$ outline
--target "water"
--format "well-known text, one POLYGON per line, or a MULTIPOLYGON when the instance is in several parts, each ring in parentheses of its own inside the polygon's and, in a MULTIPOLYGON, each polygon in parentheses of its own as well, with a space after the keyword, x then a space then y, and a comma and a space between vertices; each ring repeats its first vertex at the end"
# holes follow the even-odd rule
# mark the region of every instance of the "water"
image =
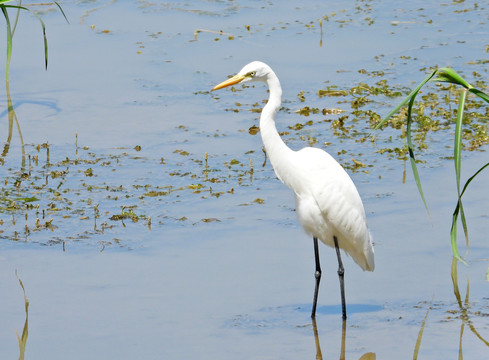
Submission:
MULTIPOLYGON (((44 72, 42 42, 38 21, 24 13, 15 36, 9 88, 25 144, 26 164, 22 166, 22 149, 15 125, 11 146, 0 169, 3 182, 0 218, 0 284, 3 302, 0 341, 2 359, 20 356, 15 331, 21 334, 25 319, 23 295, 15 270, 24 284, 29 306, 26 358, 213 359, 278 359, 315 358, 319 341, 324 359, 340 357, 342 344, 348 358, 357 359, 370 352, 380 358, 411 358, 428 309, 418 359, 455 358, 461 349, 466 360, 488 357, 487 248, 487 175, 483 174, 468 189, 464 202, 470 234, 469 266, 458 265, 458 282, 463 302, 469 282, 468 312, 459 308, 451 277, 450 223, 456 201, 453 165, 449 160, 453 129, 429 133, 430 147, 419 155, 421 177, 432 217, 430 222, 418 194, 407 163, 375 152, 380 148, 403 145, 398 131, 388 129, 378 134, 378 143, 358 143, 358 135, 371 131, 365 121, 354 122, 349 98, 317 97, 316 92, 332 84, 342 89, 386 79, 391 87, 413 87, 429 73, 429 66, 452 66, 471 82, 475 71, 486 78, 486 49, 487 11, 474 2, 448 3, 409 2, 400 9, 388 2, 351 1, 322 4, 314 2, 188 2, 180 3, 112 2, 62 2, 70 22, 69 26, 58 12, 43 13, 49 44, 49 70, 44 72), (249 110, 261 106, 266 94, 261 86, 236 92, 208 93, 210 88, 255 58, 268 62, 276 71, 284 88, 284 109, 279 113, 278 126, 289 146, 298 149, 315 139, 347 166, 363 198, 375 244, 376 272, 364 274, 348 257, 344 258, 349 318, 343 345, 335 251, 320 247, 323 272, 317 319, 317 340, 309 317, 314 283, 312 239, 303 234, 295 218, 293 194, 277 180, 268 162, 265 166, 260 137, 247 134, 260 115, 249 110), (306 106, 343 109, 351 133, 333 135, 332 123, 340 115, 303 117, 294 112, 306 106), (287 127, 313 119, 313 123, 297 131, 287 127), (352 158, 369 165, 352 172, 352 158), (296 95, 303 90, 304 102, 296 95), (406 168, 406 184, 401 182, 406 168)), ((464 180, 488 160, 484 151, 465 152, 463 174, 464 180)), ((384 115, 402 99, 370 96, 375 100, 364 107, 384 115)), ((7 139, 8 119, 4 111, 0 137, 7 139)), ((460 233, 459 249, 464 253, 464 244, 460 233)))

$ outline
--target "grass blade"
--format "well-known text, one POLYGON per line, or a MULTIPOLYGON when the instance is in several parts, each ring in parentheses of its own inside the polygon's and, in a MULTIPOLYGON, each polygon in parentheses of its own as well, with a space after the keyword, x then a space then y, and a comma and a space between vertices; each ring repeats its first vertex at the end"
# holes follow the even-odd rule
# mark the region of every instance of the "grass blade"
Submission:
POLYGON ((487 167, 489 166, 489 163, 487 163, 479 169, 476 173, 469 178, 465 184, 461 193, 460 198, 463 195, 471 181, 481 172, 487 167))
POLYGON ((462 308, 462 303, 458 282, 458 259, 454 257, 452 258, 451 269, 451 275, 453 288, 455 297, 456 297, 459 307, 462 308))
MULTIPOLYGON (((36 16, 40 23, 42 28, 43 38, 44 43, 45 63, 46 70, 48 66, 48 46, 45 25, 40 16, 34 12, 32 12, 29 9, 19 5, 4 5, 0 1, 0 7, 1 7, 7 22, 8 32, 7 37, 10 38, 10 56, 11 52, 12 34, 13 35, 10 29, 10 23, 7 12, 6 8, 14 8, 20 11, 20 9, 25 10, 30 12, 35 16, 36 16)), ((7 54, 7 72, 8 74, 9 63, 10 61, 9 54, 7 54)), ((67 20, 65 15, 63 11, 61 10, 64 17, 67 20)), ((60 9, 62 8, 56 3, 60 9)), ((7 44, 9 40, 7 38, 7 44)), ((9 48, 7 45, 7 50, 9 48)), ((8 80, 8 75, 7 78, 8 80)))
POLYGON ((464 186, 457 202, 457 204, 452 217, 452 225, 450 233, 451 237, 451 241, 452 251, 455 257, 459 260, 466 264, 466 263, 461 257, 458 251, 456 244, 456 238, 457 222, 458 216, 460 209, 461 199, 471 181, 482 171, 489 166, 489 163, 484 164, 477 172, 468 179, 464 186))
MULTIPOLYGON (((460 187, 461 165, 462 132, 463 117, 467 92, 465 89, 460 96, 459 105, 457 113, 454 146, 454 161, 456 177, 456 181, 458 198, 458 210, 463 227, 464 232, 466 241, 466 247, 468 251, 469 242, 468 230, 465 216, 461 199, 460 187)), ((456 243, 452 243, 452 248, 457 247, 456 242, 457 236, 456 227, 451 226, 454 230, 453 234, 451 231, 451 241, 456 243)))
POLYGON ((477 89, 473 88, 471 89, 469 89, 469 91, 485 101, 489 103, 489 95, 488 95, 481 91, 477 89))
POLYGON ((467 223, 461 199, 465 190, 474 177, 489 165, 489 163, 484 166, 466 182, 462 191, 460 191, 461 161, 462 137, 462 124, 467 92, 472 93, 488 103, 489 103, 489 95, 475 88, 470 84, 456 72, 452 69, 448 68, 441 68, 434 71, 427 77, 397 106, 380 122, 375 126, 373 130, 377 130, 396 113, 404 106, 408 104, 406 131, 406 136, 411 166, 414 178, 419 192, 429 217, 431 218, 422 188, 420 179, 416 164, 412 142, 411 127, 413 121, 412 116, 412 108, 416 97, 421 88, 429 81, 447 82, 453 84, 461 86, 465 89, 460 96, 459 105, 457 114, 454 144, 454 163, 455 167, 458 199, 457 204, 452 216, 452 224, 450 232, 452 252, 455 258, 465 263, 458 252, 457 243, 457 221, 460 215, 466 240, 467 250, 469 241, 467 223))
POLYGON ((6 73, 6 81, 9 81, 9 67, 11 58, 12 50, 12 35, 9 16, 8 15, 7 10, 5 5, 0 5, 6 21, 7 31, 7 46, 6 73))
POLYGON ((456 178, 457 190, 459 196, 460 194, 460 183, 461 161, 462 134, 462 125, 465 102, 467 92, 463 91, 460 97, 459 104, 456 121, 455 137, 454 142, 454 162, 455 166, 456 178))
POLYGON ((489 103, 489 96, 483 92, 475 88, 464 79, 457 73, 453 69, 447 68, 442 68, 437 71, 437 77, 432 80, 433 81, 448 82, 453 84, 462 86, 469 91, 480 98, 489 103))
POLYGON ((21 0, 19 0, 17 11, 15 18, 14 25, 13 23, 12 30, 12 36, 13 38, 16 29, 20 13, 21 5, 21 0))
POLYGON ((428 215, 431 218, 422 188, 416 164, 416 160, 414 154, 412 142, 411 131, 412 115, 412 108, 416 97, 421 88, 429 81, 433 79, 438 72, 438 70, 435 70, 418 85, 407 97, 384 118, 380 123, 375 126, 374 131, 378 129, 396 113, 398 112, 401 107, 408 103, 407 130, 407 140, 411 166, 417 187, 428 215))
POLYGON ((467 265, 467 264, 462 258, 458 250, 456 238, 457 230, 457 223, 459 211, 460 203, 458 201, 456 207, 452 216, 452 224, 450 232, 451 243, 452 253, 454 257, 455 258, 460 261, 467 265))
MULTIPOLYGON (((45 67, 47 70, 48 64, 48 47, 46 34, 46 30, 44 22, 42 20, 39 15, 34 12, 30 12, 35 15, 39 21, 41 25, 42 29, 44 43, 45 61, 45 67)), ((18 8, 20 8, 30 11, 29 9, 22 7, 19 6, 18 8)))
POLYGON ((69 24, 69 21, 61 6, 60 6, 58 2, 54 1, 56 2, 54 2, 61 12, 67 23, 69 24))
POLYGON ((442 82, 446 82, 462 86, 467 89, 471 89, 474 87, 471 85, 457 73, 452 69, 448 68, 440 68, 442 69, 438 69, 436 73, 437 77, 433 79, 433 81, 442 82))
POLYGON ((416 94, 409 100, 407 117, 406 136, 407 141, 410 160, 411 165, 413 174, 418 190, 421 197, 426 210, 431 222, 431 216, 428 209, 427 203, 424 196, 419 175, 416 164, 416 160, 414 154, 412 140, 411 132, 412 116, 412 106, 413 106, 416 94))

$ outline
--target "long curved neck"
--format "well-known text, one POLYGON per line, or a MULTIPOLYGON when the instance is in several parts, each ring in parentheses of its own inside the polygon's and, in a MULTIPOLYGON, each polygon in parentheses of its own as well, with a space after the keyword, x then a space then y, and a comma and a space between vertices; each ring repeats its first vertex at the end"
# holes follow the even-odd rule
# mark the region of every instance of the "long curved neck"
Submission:
POLYGON ((263 143, 268 157, 278 177, 283 181, 289 177, 286 176, 289 163, 290 155, 293 151, 282 140, 275 126, 275 117, 281 105, 281 101, 282 91, 279 80, 273 72, 268 77, 267 82, 270 94, 269 99, 266 105, 263 109, 260 118, 260 131, 263 143))

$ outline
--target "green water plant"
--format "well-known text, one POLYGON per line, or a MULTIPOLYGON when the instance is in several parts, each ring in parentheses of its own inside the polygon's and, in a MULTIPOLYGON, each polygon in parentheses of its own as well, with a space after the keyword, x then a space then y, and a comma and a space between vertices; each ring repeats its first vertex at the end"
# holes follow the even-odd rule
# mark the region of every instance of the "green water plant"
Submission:
POLYGON ((467 94, 473 94, 489 104, 489 95, 474 87, 455 71, 449 68, 441 68, 435 70, 427 77, 397 106, 380 122, 375 126, 374 130, 378 129, 403 107, 407 104, 406 134, 406 138, 411 166, 415 181, 419 192, 427 212, 429 214, 428 208, 421 184, 413 148, 411 127, 413 122, 413 107, 416 97, 422 88, 426 84, 431 81, 447 83, 462 87, 458 104, 457 114, 455 120, 454 155, 455 174, 456 180, 458 197, 452 219, 452 223, 450 233, 452 253, 459 260, 464 261, 460 255, 457 244, 457 228, 458 218, 460 217, 466 241, 466 245, 468 248, 468 230, 462 202, 462 197, 472 180, 489 165, 489 163, 484 165, 466 181, 463 187, 461 187, 461 161, 462 139, 462 125, 466 104, 467 94))
MULTIPOLYGON (((14 0, 0 0, 0 8, 4 16, 6 24, 6 80, 9 81, 9 73, 10 63, 12 51, 13 37, 16 29, 21 9, 22 10, 30 12, 36 16, 40 23, 42 28, 44 47, 45 69, 48 65, 48 48, 45 25, 40 16, 26 7, 22 5, 22 1, 18 0, 17 5, 9 5, 14 0), (8 11, 8 9, 16 10, 15 18, 12 24, 10 18, 8 11)), ((59 4, 55 1, 54 3, 59 9, 63 15, 67 22, 68 22, 67 18, 63 10, 59 4)))
MULTIPOLYGON (((10 64, 12 52, 13 37, 16 29, 21 9, 22 10, 30 12, 35 15, 41 24, 43 36, 44 46, 45 67, 47 70, 48 62, 48 47, 45 26, 39 15, 22 5, 22 1, 18 0, 17 5, 9 5, 14 0, 0 0, 0 8, 4 16, 6 24, 6 76, 5 74, 6 84, 7 105, 8 115, 8 133, 3 150, 0 156, 0 164, 2 164, 9 150, 13 132, 14 122, 16 125, 19 136, 22 150, 22 168, 25 168, 25 154, 24 143, 20 125, 16 114, 14 108, 10 94, 9 80, 10 64), (9 10, 16 10, 14 21, 12 24, 9 14, 9 10)), ((67 22, 69 22, 61 6, 57 2, 53 2, 60 10, 67 22)), ((52 5, 52 3, 48 4, 40 4, 43 6, 52 5)))

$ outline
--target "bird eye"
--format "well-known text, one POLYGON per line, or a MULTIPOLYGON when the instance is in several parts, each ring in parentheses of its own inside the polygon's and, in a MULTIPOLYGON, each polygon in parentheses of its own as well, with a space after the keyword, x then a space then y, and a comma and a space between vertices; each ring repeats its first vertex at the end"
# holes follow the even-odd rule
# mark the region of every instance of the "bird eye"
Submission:
POLYGON ((249 77, 254 77, 256 74, 256 72, 254 71, 250 72, 248 74, 249 77))

